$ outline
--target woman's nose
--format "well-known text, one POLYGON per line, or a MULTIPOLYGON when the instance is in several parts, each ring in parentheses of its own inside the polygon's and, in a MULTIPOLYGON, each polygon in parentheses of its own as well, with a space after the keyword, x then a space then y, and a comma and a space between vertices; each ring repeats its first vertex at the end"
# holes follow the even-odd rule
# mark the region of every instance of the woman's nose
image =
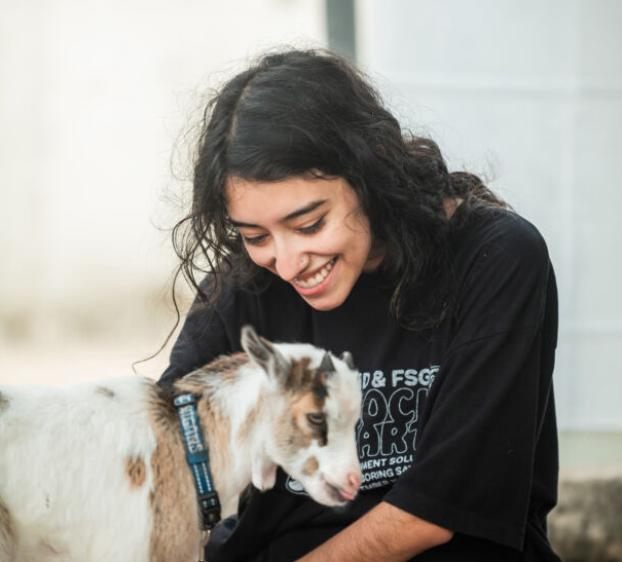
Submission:
POLYGON ((278 275, 284 280, 290 282, 300 274, 308 266, 308 256, 298 248, 288 245, 277 245, 275 251, 275 268, 278 275))

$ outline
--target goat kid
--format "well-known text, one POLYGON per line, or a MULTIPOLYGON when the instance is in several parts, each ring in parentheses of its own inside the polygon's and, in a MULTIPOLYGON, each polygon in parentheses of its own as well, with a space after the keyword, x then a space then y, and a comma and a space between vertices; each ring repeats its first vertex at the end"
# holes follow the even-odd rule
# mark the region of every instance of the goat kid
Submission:
MULTIPOLYGON (((194 483, 187 464, 178 421, 168 393, 143 377, 128 377, 62 388, 22 387, 0 387, 0 562, 195 562, 202 540, 194 483)), ((360 414, 361 393, 358 373, 353 368, 349 354, 332 358, 333 372, 318 368, 327 352, 307 344, 273 344, 259 337, 250 326, 242 330, 242 352, 216 360, 173 383, 173 393, 190 392, 197 396, 202 429, 210 452, 210 465, 225 517, 236 510, 239 493, 250 483, 264 491, 275 484, 277 465, 301 482, 312 498, 327 506, 339 506, 354 498, 360 483, 360 470, 355 441, 355 425, 360 414)))

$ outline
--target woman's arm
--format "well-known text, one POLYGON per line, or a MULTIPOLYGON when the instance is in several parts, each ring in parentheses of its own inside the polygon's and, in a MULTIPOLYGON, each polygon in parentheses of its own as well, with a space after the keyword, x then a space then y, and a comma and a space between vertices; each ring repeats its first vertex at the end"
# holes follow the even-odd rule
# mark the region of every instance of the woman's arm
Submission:
POLYGON ((385 502, 381 502, 366 514, 348 527, 314 550, 298 560, 298 562, 403 562, 430 548, 446 543, 453 537, 453 532, 423 520, 385 502))

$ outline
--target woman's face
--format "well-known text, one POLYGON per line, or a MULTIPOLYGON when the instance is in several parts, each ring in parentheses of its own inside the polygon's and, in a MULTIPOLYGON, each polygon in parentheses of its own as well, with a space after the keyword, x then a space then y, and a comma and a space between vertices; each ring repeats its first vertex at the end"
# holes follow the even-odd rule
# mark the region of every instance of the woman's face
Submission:
POLYGON ((227 209, 232 224, 238 228, 249 256, 258 265, 267 269, 290 284, 310 306, 318 310, 329 310, 343 304, 362 271, 374 270, 381 261, 381 257, 370 257, 372 242, 368 219, 360 209, 357 194, 343 178, 323 179, 298 176, 274 182, 249 181, 233 177, 228 180, 226 189, 227 209))

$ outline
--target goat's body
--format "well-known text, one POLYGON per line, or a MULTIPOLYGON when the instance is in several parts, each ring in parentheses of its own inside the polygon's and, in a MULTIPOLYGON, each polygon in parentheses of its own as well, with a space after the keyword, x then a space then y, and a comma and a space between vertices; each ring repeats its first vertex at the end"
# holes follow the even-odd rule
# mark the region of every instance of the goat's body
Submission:
MULTIPOLYGON (((59 388, 0 386, 0 562, 195 562, 201 542, 200 522, 193 480, 188 469, 176 415, 169 400, 153 381, 137 376, 59 388)), ((309 492, 328 505, 339 505, 348 489, 348 476, 359 469, 353 432, 360 405, 360 390, 355 373, 344 366, 319 392, 317 376, 307 369, 309 362, 319 362, 323 352, 310 346, 279 344, 289 358, 303 357, 289 366, 304 391, 287 388, 253 364, 245 353, 221 358, 177 381, 174 390, 196 394, 201 423, 210 453, 210 466, 225 516, 235 511, 239 494, 252 481, 260 490, 273 486, 277 463, 309 483, 309 492), (315 435, 304 412, 323 406, 335 420, 335 432, 315 435), (334 397, 328 397, 330 388, 334 389, 334 397), (328 475, 334 484, 325 483, 328 475)), ((283 355, 270 346, 268 353, 283 355)))
MULTIPOLYGON (((11 406, 0 413, 0 562, 195 562, 201 537, 193 482, 187 468, 177 423, 168 406, 160 399, 154 382, 140 377, 128 377, 59 388, 33 387, 0 387, 0 397, 11 406)), ((212 471, 225 516, 236 510, 238 494, 249 483, 250 463, 247 455, 231 456, 230 434, 244 422, 244 414, 253 404, 259 387, 257 374, 250 370, 237 384, 218 384, 215 372, 212 399, 220 398, 218 421, 206 409, 206 402, 198 404, 203 418, 211 418, 204 435, 212 450, 212 471)))
POLYGON ((8 515, 0 520, 0 561, 5 562, 111 562, 115 561, 148 562, 151 526, 150 493, 153 488, 152 456, 156 446, 156 439, 149 417, 148 405, 150 385, 146 380, 138 378, 108 380, 102 385, 78 385, 61 389, 28 387, 0 388, 3 397, 10 405, 0 416, 0 499, 8 515), (127 465, 128 459, 143 459, 145 468, 142 485, 132 484, 127 465))

